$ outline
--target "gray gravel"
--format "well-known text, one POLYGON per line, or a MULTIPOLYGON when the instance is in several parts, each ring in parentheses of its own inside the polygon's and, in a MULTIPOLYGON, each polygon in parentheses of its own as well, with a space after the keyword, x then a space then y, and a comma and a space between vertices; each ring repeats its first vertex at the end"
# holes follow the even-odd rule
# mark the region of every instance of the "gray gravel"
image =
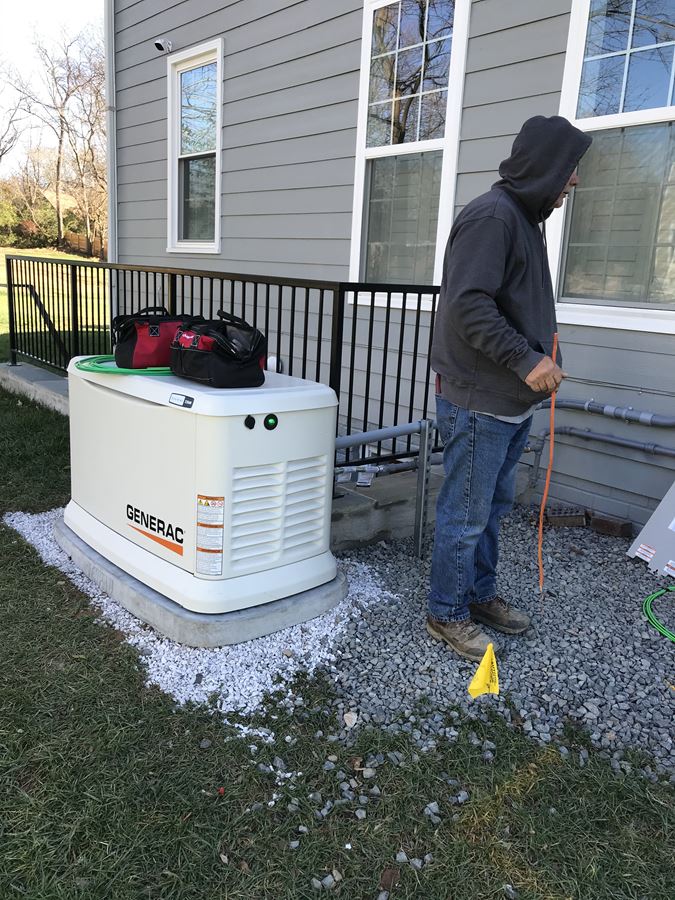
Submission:
MULTIPOLYGON (((533 619, 529 631, 522 637, 495 636, 502 693, 472 700, 466 690, 475 667, 429 637, 424 628, 426 593, 431 544, 428 540, 423 564, 414 557, 410 540, 379 544, 348 555, 351 561, 365 561, 390 593, 386 603, 369 605, 360 618, 349 622, 334 651, 338 659, 328 668, 339 689, 338 717, 350 708, 359 713, 359 722, 408 733, 424 748, 430 749, 438 739, 456 739, 457 733, 441 713, 455 707, 483 719, 489 708, 514 721, 506 697, 515 708, 515 720, 531 738, 545 745, 560 739, 566 720, 585 727, 593 744, 612 758, 615 770, 629 771, 629 764, 622 759, 625 749, 639 749, 655 756, 658 771, 675 772, 675 689, 675 646, 655 631, 641 614, 644 596, 673 581, 649 572, 643 562, 626 557, 629 540, 599 535, 585 528, 548 528, 544 548, 546 577, 544 597, 539 596, 536 557, 536 527, 522 508, 503 523, 499 586, 504 597, 527 611, 533 619), (421 720, 414 710, 421 697, 429 698, 433 712, 421 720)), ((663 621, 675 620, 675 604, 668 593, 659 608, 663 621)), ((499 752, 490 741, 481 745, 487 763, 499 752)))
MULTIPOLYGON (((631 769, 623 754, 628 749, 640 749, 654 756, 655 766, 642 769, 649 779, 657 779, 657 772, 675 773, 673 716, 675 712, 674 646, 647 623, 642 613, 642 598, 673 580, 650 573, 643 562, 626 558, 627 540, 598 535, 587 529, 548 529, 545 536, 546 592, 542 599, 537 590, 536 527, 524 511, 516 511, 502 530, 501 593, 532 615, 532 627, 521 637, 496 636, 501 693, 472 700, 466 689, 476 668, 430 638, 424 628, 430 540, 424 563, 413 557, 411 540, 377 544, 342 556, 338 563, 349 578, 349 595, 335 610, 310 622, 239 646, 206 651, 188 648, 161 638, 112 601, 78 572, 52 540, 51 525, 58 511, 33 516, 16 512, 3 519, 37 547, 45 562, 60 567, 77 586, 89 594, 105 620, 123 632, 140 653, 149 681, 171 693, 179 703, 204 701, 216 689, 222 714, 258 710, 265 694, 280 677, 288 692, 280 704, 289 708, 303 705, 289 688, 299 671, 325 671, 336 686, 335 719, 325 727, 327 743, 351 742, 363 726, 408 733, 421 750, 431 750, 439 740, 456 741, 463 720, 459 711, 485 720, 492 709, 540 743, 560 742, 565 722, 574 722, 586 729, 592 743, 606 754, 617 774, 631 769), (428 701, 424 715, 417 710, 422 697, 428 701)), ((487 765, 499 754, 499 746, 468 735, 487 765)), ((675 620, 675 604, 668 593, 656 612, 671 628, 675 620)), ((241 733, 272 741, 275 735, 236 723, 241 733)), ((367 760, 363 778, 374 777, 378 760, 367 760)), ((459 790, 452 803, 465 803, 469 795, 459 790)), ((589 754, 581 750, 577 763, 585 765, 589 754)), ((388 754, 390 763, 401 764, 396 754, 388 754)), ((279 782, 293 773, 277 772, 279 782)), ((336 768, 330 758, 324 768, 336 768)))

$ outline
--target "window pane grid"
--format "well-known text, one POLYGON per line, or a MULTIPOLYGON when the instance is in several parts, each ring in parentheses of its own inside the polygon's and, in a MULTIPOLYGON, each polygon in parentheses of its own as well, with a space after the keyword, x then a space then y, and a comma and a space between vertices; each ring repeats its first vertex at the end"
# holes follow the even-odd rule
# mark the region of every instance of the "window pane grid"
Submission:
MULTIPOLYGON (((395 51, 388 51, 378 54, 371 54, 371 60, 378 60, 387 57, 393 57, 398 55, 403 49, 405 51, 423 48, 435 44, 440 44, 449 39, 447 37, 434 38, 414 44, 408 45, 395 51)), ((649 49, 646 47, 641 47, 638 49, 649 49)), ((657 47, 662 45, 653 45, 657 47)))
POLYGON ((675 308, 675 127, 669 123, 610 130, 594 134, 594 143, 579 166, 580 183, 569 210, 562 295, 565 301, 648 307, 658 304, 660 308, 675 308))
POLYGON ((375 10, 373 16, 370 63, 368 121, 365 146, 374 147, 413 142, 443 137, 445 128, 445 111, 435 104, 433 98, 425 100, 428 94, 440 94, 447 89, 451 49, 454 2, 450 0, 399 0, 375 10), (433 106, 433 117, 427 111, 433 106))
POLYGON ((675 80, 675 3, 671 0, 592 0, 586 39, 586 52, 584 58, 577 111, 578 118, 591 117, 673 105, 673 84, 675 80))
POLYGON ((654 49, 668 47, 674 45, 675 41, 670 41, 658 44, 653 44, 631 48, 626 51, 615 51, 584 57, 584 63, 593 60, 604 59, 612 57, 619 57, 654 49))

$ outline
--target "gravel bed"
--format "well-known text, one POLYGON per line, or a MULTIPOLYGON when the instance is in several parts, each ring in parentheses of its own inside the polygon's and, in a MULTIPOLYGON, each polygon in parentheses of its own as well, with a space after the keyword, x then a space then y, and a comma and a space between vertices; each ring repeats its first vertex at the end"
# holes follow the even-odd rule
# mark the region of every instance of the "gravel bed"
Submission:
MULTIPOLYGON (((492 708, 542 744, 560 740, 566 721, 584 726, 593 744, 610 757, 615 770, 630 770, 623 751, 637 748, 655 757, 657 771, 675 773, 675 645, 657 633, 642 615, 642 601, 647 594, 673 583, 668 577, 651 573, 643 562, 626 557, 630 540, 600 535, 586 528, 548 528, 544 546, 546 579, 543 598, 539 593, 536 559, 536 528, 528 512, 518 508, 504 524, 501 539, 500 592, 532 617, 532 625, 523 637, 494 635, 498 658, 501 694, 471 700, 466 689, 475 668, 430 638, 423 629, 431 543, 423 565, 415 560, 409 540, 382 544, 352 554, 352 560, 367 560, 385 588, 397 593, 395 602, 366 609, 361 620, 348 625, 340 659, 330 670, 341 691, 344 708, 359 708, 362 718, 394 731, 403 729, 428 748, 440 736, 454 738, 440 714, 420 718, 412 708, 420 697, 429 697, 431 710, 444 710, 450 705, 481 718, 492 708)), ((675 621, 675 595, 669 593, 654 606, 664 625, 675 621)), ((649 765, 645 774, 656 777, 649 765)))
MULTIPOLYGON (((242 645, 214 650, 191 649, 161 638, 112 601, 78 571, 53 540, 50 529, 59 510, 39 515, 9 514, 4 520, 36 548, 45 562, 63 570, 78 587, 91 596, 103 619, 124 633, 142 655, 149 680, 180 702, 204 701, 217 692, 222 714, 257 710, 267 690, 291 682, 298 672, 326 671, 337 688, 335 732, 327 740, 347 740, 362 726, 407 732, 423 751, 433 748, 437 740, 455 740, 464 714, 484 719, 493 709, 540 743, 560 742, 565 722, 575 722, 586 728, 592 743, 607 755, 616 772, 631 770, 623 752, 634 748, 652 755, 656 764, 642 768, 648 778, 657 779, 656 772, 675 773, 673 716, 675 712, 675 646, 656 632, 642 615, 642 598, 672 581, 649 572, 643 562, 626 558, 628 540, 598 535, 587 529, 548 529, 545 538, 546 588, 543 599, 537 591, 536 528, 525 511, 516 511, 502 528, 501 594, 526 610, 533 618, 531 629, 522 637, 495 636, 502 694, 472 700, 466 691, 475 667, 432 640, 423 629, 430 546, 423 564, 414 557, 410 540, 383 543, 341 556, 339 563, 350 581, 349 595, 335 610, 312 621, 242 645)), ((670 594, 655 610, 665 623, 675 620, 670 594)), ((499 751, 492 743, 479 741, 486 764, 499 751)), ((289 689, 281 705, 303 704, 289 689)))

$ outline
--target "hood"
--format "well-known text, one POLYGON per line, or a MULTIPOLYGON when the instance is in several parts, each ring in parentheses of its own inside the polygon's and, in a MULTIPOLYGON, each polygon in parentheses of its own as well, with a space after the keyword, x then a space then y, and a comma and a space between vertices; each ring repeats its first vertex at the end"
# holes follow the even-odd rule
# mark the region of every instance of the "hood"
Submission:
POLYGON ((575 127, 565 118, 558 116, 547 117, 537 115, 527 120, 514 140, 511 155, 500 164, 499 171, 500 179, 494 186, 502 189, 518 200, 532 221, 537 223, 546 219, 552 212, 554 204, 592 141, 591 137, 575 127))

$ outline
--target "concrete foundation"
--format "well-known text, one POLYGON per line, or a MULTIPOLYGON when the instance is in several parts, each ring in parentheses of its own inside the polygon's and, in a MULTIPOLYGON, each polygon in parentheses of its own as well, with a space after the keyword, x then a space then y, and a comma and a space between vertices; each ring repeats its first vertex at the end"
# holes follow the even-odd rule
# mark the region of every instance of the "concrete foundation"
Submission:
MULTIPOLYGON (((395 540, 413 536, 414 527, 417 472, 410 471, 376 477, 370 487, 357 487, 348 483, 337 483, 332 509, 331 548, 334 553, 365 546, 382 541, 395 540)), ((437 496, 443 482, 443 474, 440 466, 435 466, 429 476, 426 535, 433 534, 437 496)))
POLYGON ((328 611, 347 595, 346 577, 340 572, 331 582, 273 602, 223 614, 206 614, 190 611, 140 582, 107 560, 83 541, 59 518, 54 525, 54 536, 57 542, 83 573, 127 610, 168 638, 192 647, 215 647, 247 641, 311 619, 328 611))
POLYGON ((67 379, 60 373, 28 364, 21 364, 13 366, 3 362, 0 366, 0 386, 8 391, 28 398, 61 414, 68 415, 68 390, 67 379))

